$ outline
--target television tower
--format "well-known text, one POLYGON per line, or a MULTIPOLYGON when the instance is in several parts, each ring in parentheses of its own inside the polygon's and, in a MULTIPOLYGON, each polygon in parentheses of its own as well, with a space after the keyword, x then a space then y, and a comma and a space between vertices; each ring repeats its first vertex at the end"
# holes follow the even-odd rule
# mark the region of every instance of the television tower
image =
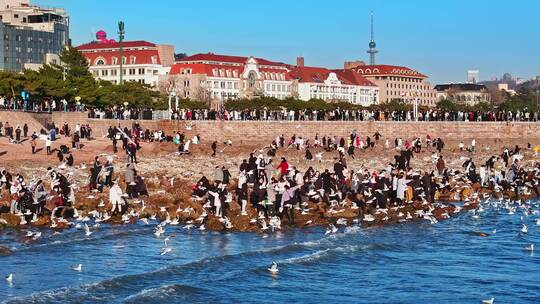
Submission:
POLYGON ((378 52, 376 49, 376 44, 374 40, 374 28, 373 13, 371 13, 371 40, 369 44, 369 49, 367 52, 370 56, 370 65, 375 65, 376 63, 375 56, 378 52))

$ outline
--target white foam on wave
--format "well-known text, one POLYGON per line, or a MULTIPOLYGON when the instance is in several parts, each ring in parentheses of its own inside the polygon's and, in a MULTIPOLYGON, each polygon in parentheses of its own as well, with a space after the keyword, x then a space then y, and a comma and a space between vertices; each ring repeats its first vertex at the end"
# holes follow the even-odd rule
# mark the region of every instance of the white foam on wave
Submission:
POLYGON ((171 284, 152 288, 148 288, 129 296, 122 300, 122 303, 139 302, 142 300, 144 302, 145 299, 151 299, 155 300, 158 299, 160 300, 165 299, 168 297, 177 295, 179 292, 184 293, 191 291, 196 291, 201 290, 200 288, 187 285, 175 284, 171 284))
POLYGON ((279 264, 299 264, 309 262, 313 262, 334 254, 339 253, 351 253, 363 250, 367 250, 375 246, 371 244, 369 245, 349 245, 332 248, 323 249, 303 256, 290 258, 276 262, 279 264))

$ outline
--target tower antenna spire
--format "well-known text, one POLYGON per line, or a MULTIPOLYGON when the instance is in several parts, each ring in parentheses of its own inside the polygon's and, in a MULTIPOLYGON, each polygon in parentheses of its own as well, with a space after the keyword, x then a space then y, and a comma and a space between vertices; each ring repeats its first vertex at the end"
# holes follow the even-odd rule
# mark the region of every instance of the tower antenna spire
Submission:
POLYGON ((374 40, 374 16, 372 11, 371 13, 371 39, 369 43, 369 49, 367 52, 370 56, 370 65, 375 65, 376 63, 375 56, 378 52, 376 49, 376 44, 374 40))
POLYGON ((371 41, 374 41, 374 27, 373 12, 371 12, 371 41))

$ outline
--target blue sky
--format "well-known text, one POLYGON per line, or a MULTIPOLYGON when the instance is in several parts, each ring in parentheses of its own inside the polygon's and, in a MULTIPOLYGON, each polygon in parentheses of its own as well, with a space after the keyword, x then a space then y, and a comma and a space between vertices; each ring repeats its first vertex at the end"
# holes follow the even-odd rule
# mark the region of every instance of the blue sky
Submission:
POLYGON ((208 52, 235 55, 251 55, 294 64, 296 56, 305 56, 306 65, 340 68, 345 60, 369 60, 366 52, 369 39, 369 15, 372 10, 375 15, 375 36, 379 51, 377 63, 409 66, 429 76, 432 83, 465 81, 467 69, 480 69, 480 80, 487 80, 507 72, 523 78, 530 78, 540 74, 540 26, 538 21, 540 1, 534 0, 432 0, 331 0, 228 0, 112 0, 30 0, 41 5, 67 8, 71 18, 71 37, 75 45, 88 42, 96 30, 103 29, 114 39, 118 19, 126 22, 126 40, 146 40, 157 43, 175 44, 176 51, 189 54, 208 52))

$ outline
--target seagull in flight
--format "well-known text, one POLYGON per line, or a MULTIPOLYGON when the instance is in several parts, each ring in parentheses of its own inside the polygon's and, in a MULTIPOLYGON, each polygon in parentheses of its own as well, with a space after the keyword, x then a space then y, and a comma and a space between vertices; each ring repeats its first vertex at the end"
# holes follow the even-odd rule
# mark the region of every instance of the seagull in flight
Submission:
POLYGON ((165 231, 165 230, 162 226, 158 226, 155 231, 154 234, 155 236, 160 237, 162 233, 163 234, 165 231))
POLYGON ((168 248, 162 248, 160 254, 162 256, 172 251, 172 249, 167 247, 168 248))
POLYGON ((85 234, 86 236, 90 236, 93 232, 91 232, 89 227, 86 223, 84 224, 85 228, 85 234))

